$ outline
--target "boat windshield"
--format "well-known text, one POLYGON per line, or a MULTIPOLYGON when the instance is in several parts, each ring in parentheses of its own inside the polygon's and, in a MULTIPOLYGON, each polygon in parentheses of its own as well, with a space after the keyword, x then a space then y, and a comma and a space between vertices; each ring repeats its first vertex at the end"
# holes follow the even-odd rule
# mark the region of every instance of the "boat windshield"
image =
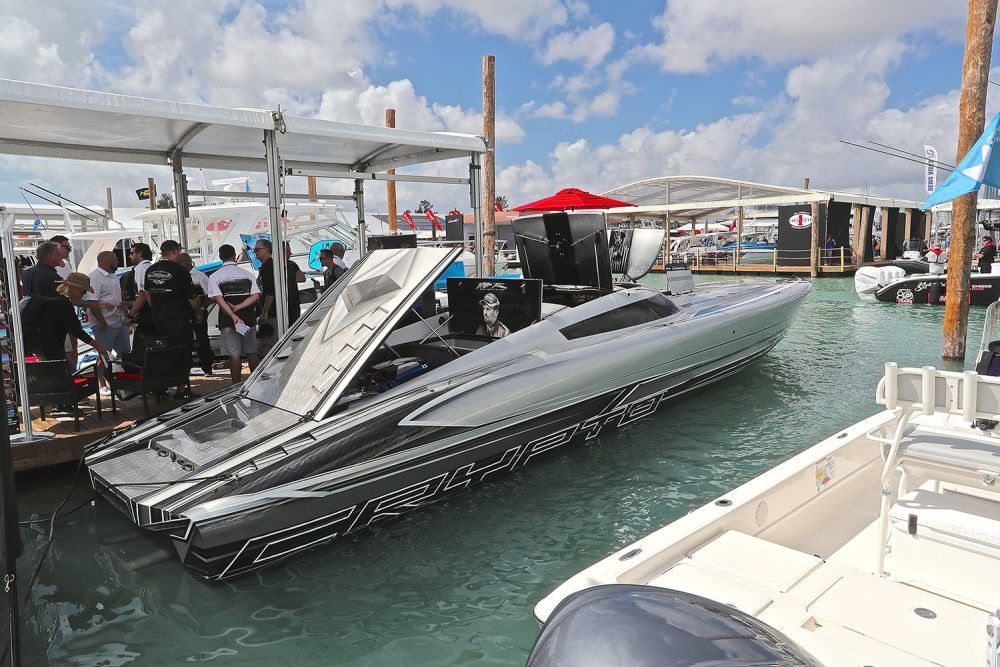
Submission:
POLYGON ((353 378, 409 309, 457 257, 461 249, 419 247, 394 250, 377 250, 369 253, 315 303, 283 337, 269 357, 258 367, 245 384, 242 396, 311 418, 324 417, 353 378))

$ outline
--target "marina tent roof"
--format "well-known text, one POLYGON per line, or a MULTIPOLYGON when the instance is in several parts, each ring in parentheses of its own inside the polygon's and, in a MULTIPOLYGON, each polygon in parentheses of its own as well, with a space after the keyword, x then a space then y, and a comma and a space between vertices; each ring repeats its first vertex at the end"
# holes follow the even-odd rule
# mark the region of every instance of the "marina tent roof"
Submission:
POLYGON ((615 215, 668 215, 673 218, 699 219, 742 206, 770 207, 793 204, 834 201, 886 207, 919 208, 921 202, 823 190, 771 185, 738 180, 705 176, 679 175, 644 180, 621 186, 604 192, 603 196, 626 199, 636 206, 609 209, 608 213, 615 215))
POLYGON ((184 166, 260 171, 266 171, 265 155, 261 137, 264 130, 277 130, 280 153, 286 167, 338 171, 377 172, 419 163, 468 156, 486 151, 482 138, 473 135, 388 128, 292 116, 259 109, 227 108, 162 100, 0 79, 0 153, 47 157, 150 164, 168 164, 169 156, 180 150, 184 166))
MULTIPOLYGON (((982 211, 991 211, 1000 209, 1000 200, 984 198, 981 197, 977 199, 977 210, 982 211)), ((952 212, 952 201, 948 201, 931 207, 931 211, 936 212, 952 212)))

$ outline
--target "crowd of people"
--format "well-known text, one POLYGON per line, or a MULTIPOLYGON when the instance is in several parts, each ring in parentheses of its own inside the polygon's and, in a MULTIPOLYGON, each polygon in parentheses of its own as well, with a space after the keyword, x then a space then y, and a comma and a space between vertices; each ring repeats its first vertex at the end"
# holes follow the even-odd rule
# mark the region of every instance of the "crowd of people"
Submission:
MULTIPOLYGON (((173 239, 159 244, 160 259, 154 263, 152 249, 145 243, 132 244, 128 258, 132 268, 119 276, 119 256, 110 250, 97 254, 97 267, 88 274, 72 271, 69 260, 72 247, 66 236, 58 235, 40 244, 35 251, 36 263, 21 274, 21 317, 25 352, 43 360, 66 360, 71 373, 76 370, 78 340, 93 347, 99 356, 98 365, 102 393, 110 393, 104 369, 109 362, 141 366, 147 349, 158 347, 184 347, 190 361, 195 351, 202 371, 211 375, 216 355, 209 340, 208 317, 211 308, 218 308, 219 349, 227 361, 232 383, 241 382, 243 358, 252 371, 277 341, 277 299, 271 241, 258 237, 251 251, 261 263, 257 276, 237 264, 238 252, 231 244, 219 247, 220 268, 208 275, 197 269, 190 255, 173 239), (90 325, 90 332, 83 326, 78 311, 90 325)), ((284 296, 290 325, 298 319, 301 305, 298 285, 307 281, 304 273, 291 258, 290 245, 284 244, 287 265, 287 292, 284 296)), ((325 290, 347 272, 343 246, 335 244, 319 252, 325 290)), ((177 388, 177 398, 190 398, 185 385, 177 388)))

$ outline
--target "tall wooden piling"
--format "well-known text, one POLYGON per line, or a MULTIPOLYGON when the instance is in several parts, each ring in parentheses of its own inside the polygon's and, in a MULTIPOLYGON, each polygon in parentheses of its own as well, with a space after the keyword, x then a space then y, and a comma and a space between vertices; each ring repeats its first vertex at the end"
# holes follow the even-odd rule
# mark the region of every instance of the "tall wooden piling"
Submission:
MULTIPOLYGON (((388 230, 390 234, 395 234, 398 230, 396 191, 395 182, 390 180, 386 182, 387 202, 388 230)), ((385 127, 390 128, 395 128, 395 109, 387 108, 385 111, 385 127)), ((387 174, 396 174, 394 169, 387 170, 387 174)))
POLYGON ((483 58, 483 135, 486 145, 486 151, 483 156, 483 265, 484 275, 493 275, 495 270, 496 229, 495 216, 495 106, 495 56, 486 54, 483 58))
MULTIPOLYGON (((961 161, 978 139, 984 130, 986 97, 992 45, 997 9, 997 0, 970 0, 959 114, 959 135, 956 164, 961 161)), ((977 199, 977 192, 954 198, 946 289, 946 303, 942 357, 949 360, 965 360, 968 321, 968 301, 970 290, 971 261, 975 250, 977 199)))

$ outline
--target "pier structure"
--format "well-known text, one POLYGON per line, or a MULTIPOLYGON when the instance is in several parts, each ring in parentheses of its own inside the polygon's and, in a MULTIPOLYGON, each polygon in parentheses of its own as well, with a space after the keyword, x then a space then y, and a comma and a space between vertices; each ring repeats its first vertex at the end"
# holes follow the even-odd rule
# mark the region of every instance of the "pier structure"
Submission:
MULTIPOLYGON (((365 184, 374 181, 448 184, 468 187, 476 222, 478 275, 482 275, 482 195, 481 156, 488 150, 482 136, 378 127, 290 115, 281 110, 219 107, 0 79, 0 154, 171 167, 177 222, 175 239, 188 249, 198 238, 190 238, 189 197, 231 197, 231 192, 189 188, 185 168, 201 168, 266 173, 266 186, 262 191, 240 193, 241 198, 267 201, 271 243, 280 248, 286 235, 283 212, 285 202, 314 200, 355 203, 360 253, 365 254, 365 184), (328 184, 329 179, 348 180, 354 185, 352 194, 325 192, 293 192, 289 186, 291 176, 312 177, 328 184), (409 167, 444 160, 461 160, 456 176, 432 176, 406 172, 409 167)), ((0 207, 2 254, 0 258, 0 291, 6 304, 2 309, 4 356, 4 386, 13 409, 8 418, 16 459, 45 460, 18 448, 52 446, 51 433, 32 432, 31 391, 27 385, 16 279, 14 229, 18 217, 0 207)), ((287 276, 284 253, 274 252, 276 293, 285 293, 287 276)), ((288 323, 287 301, 277 299, 278 332, 283 335, 288 323)))
POLYGON ((906 240, 930 242, 932 216, 920 211, 917 201, 833 191, 773 185, 706 176, 678 175, 643 180, 607 190, 602 195, 628 201, 635 206, 608 209, 608 218, 633 226, 650 225, 667 228, 659 266, 679 262, 687 263, 694 272, 771 274, 848 275, 865 263, 890 261, 902 255, 906 240), (721 243, 708 242, 712 235, 721 243))

